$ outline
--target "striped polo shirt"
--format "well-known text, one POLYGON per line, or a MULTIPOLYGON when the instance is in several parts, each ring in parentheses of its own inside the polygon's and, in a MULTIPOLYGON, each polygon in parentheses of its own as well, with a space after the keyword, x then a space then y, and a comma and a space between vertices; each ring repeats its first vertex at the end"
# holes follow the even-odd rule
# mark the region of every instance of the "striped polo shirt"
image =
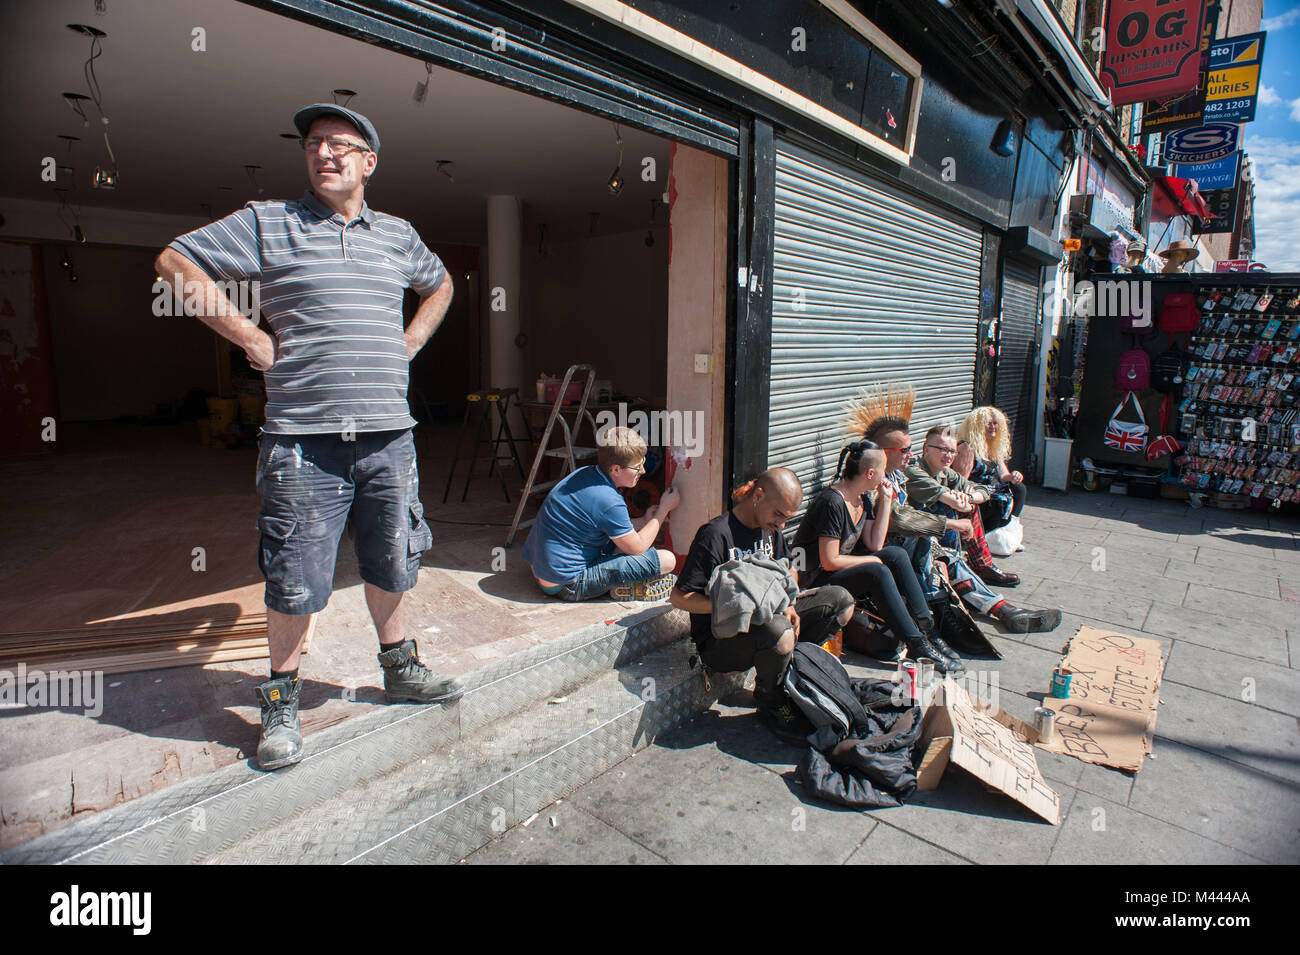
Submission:
POLYGON ((447 275, 443 263, 425 246, 410 222, 363 207, 359 216, 349 223, 309 192, 299 201, 253 201, 237 212, 174 240, 170 246, 203 268, 214 281, 259 281, 260 306, 277 341, 277 359, 265 376, 268 400, 264 430, 275 434, 402 430, 414 426, 407 401, 409 361, 404 338, 403 293, 408 286, 422 298, 434 293, 447 275))

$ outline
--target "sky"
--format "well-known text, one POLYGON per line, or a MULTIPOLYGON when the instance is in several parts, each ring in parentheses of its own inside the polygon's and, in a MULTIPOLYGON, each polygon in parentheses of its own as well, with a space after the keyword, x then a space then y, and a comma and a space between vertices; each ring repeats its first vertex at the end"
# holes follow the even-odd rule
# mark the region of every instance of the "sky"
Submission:
POLYGON ((1253 257, 1273 271, 1300 272, 1300 244, 1297 225, 1300 221, 1300 0, 1265 0, 1261 29, 1267 32, 1261 76, 1261 89, 1255 121, 1244 126, 1244 147, 1255 165, 1255 207, 1256 251, 1253 257))

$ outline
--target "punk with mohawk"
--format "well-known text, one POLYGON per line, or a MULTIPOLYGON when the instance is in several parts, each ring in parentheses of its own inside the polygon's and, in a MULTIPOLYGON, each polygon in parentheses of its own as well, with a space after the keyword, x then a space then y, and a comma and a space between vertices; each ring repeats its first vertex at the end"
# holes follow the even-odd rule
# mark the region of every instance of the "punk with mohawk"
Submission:
POLYGON ((891 430, 907 430, 909 425, 915 399, 915 391, 911 385, 894 382, 867 386, 847 405, 845 421, 846 428, 854 438, 866 437, 875 441, 874 433, 891 430))

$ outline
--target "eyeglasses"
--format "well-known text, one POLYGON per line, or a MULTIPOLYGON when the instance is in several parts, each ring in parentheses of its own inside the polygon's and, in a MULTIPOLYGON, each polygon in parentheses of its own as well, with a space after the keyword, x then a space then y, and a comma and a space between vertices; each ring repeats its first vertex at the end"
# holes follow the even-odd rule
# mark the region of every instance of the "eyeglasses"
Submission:
POLYGON ((645 463, 646 465, 646 461, 643 457, 642 461, 630 466, 623 466, 624 470, 629 470, 641 473, 646 473, 645 463))
POLYGON ((338 137, 330 137, 326 138, 315 136, 314 137, 299 139, 300 144, 304 150, 313 153, 318 152, 322 143, 326 143, 331 154, 337 158, 343 157, 354 151, 366 152, 370 151, 368 145, 355 143, 338 137))
POLYGON ((926 445, 925 447, 936 450, 942 455, 947 456, 954 456, 958 453, 956 448, 947 448, 942 446, 930 445, 926 445))
POLYGON ((899 452, 907 457, 914 456, 910 446, 892 447, 882 447, 881 450, 887 452, 899 452))

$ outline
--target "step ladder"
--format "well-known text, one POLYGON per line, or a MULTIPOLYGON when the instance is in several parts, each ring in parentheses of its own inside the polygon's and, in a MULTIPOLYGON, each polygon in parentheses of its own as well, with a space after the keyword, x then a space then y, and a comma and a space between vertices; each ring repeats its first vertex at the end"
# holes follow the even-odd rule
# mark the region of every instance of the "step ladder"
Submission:
POLYGON ((517 507, 506 541, 506 547, 512 546, 517 532, 532 525, 536 519, 522 520, 523 513, 532 495, 547 492, 577 468, 579 462, 586 462, 596 458, 596 447, 575 447, 573 440, 580 430, 584 419, 590 423, 594 442, 597 431, 595 420, 586 407, 595 382, 596 373, 593 366, 586 364, 575 364, 568 368, 561 384, 542 435, 537 444, 537 450, 517 507), (586 379, 571 429, 562 411, 570 383, 585 371, 586 379), (534 483, 541 464, 545 458, 558 458, 563 462, 559 478, 538 483, 534 483), (551 436, 558 423, 563 439, 563 446, 550 447, 551 436))
POLYGON ((511 400, 518 392, 518 388, 496 388, 466 394, 466 408, 442 501, 447 504, 457 465, 463 460, 469 462, 461 502, 465 502, 476 462, 489 460, 488 478, 497 473, 506 502, 510 501, 510 492, 504 477, 504 467, 511 463, 519 475, 523 473, 522 463, 507 418, 511 400), (462 457, 462 447, 466 434, 471 431, 471 417, 476 419, 473 429, 477 432, 470 447, 467 459, 462 457), (487 444, 490 451, 484 455, 477 454, 478 447, 487 444), (493 435, 492 421, 494 408, 499 422, 493 435))

